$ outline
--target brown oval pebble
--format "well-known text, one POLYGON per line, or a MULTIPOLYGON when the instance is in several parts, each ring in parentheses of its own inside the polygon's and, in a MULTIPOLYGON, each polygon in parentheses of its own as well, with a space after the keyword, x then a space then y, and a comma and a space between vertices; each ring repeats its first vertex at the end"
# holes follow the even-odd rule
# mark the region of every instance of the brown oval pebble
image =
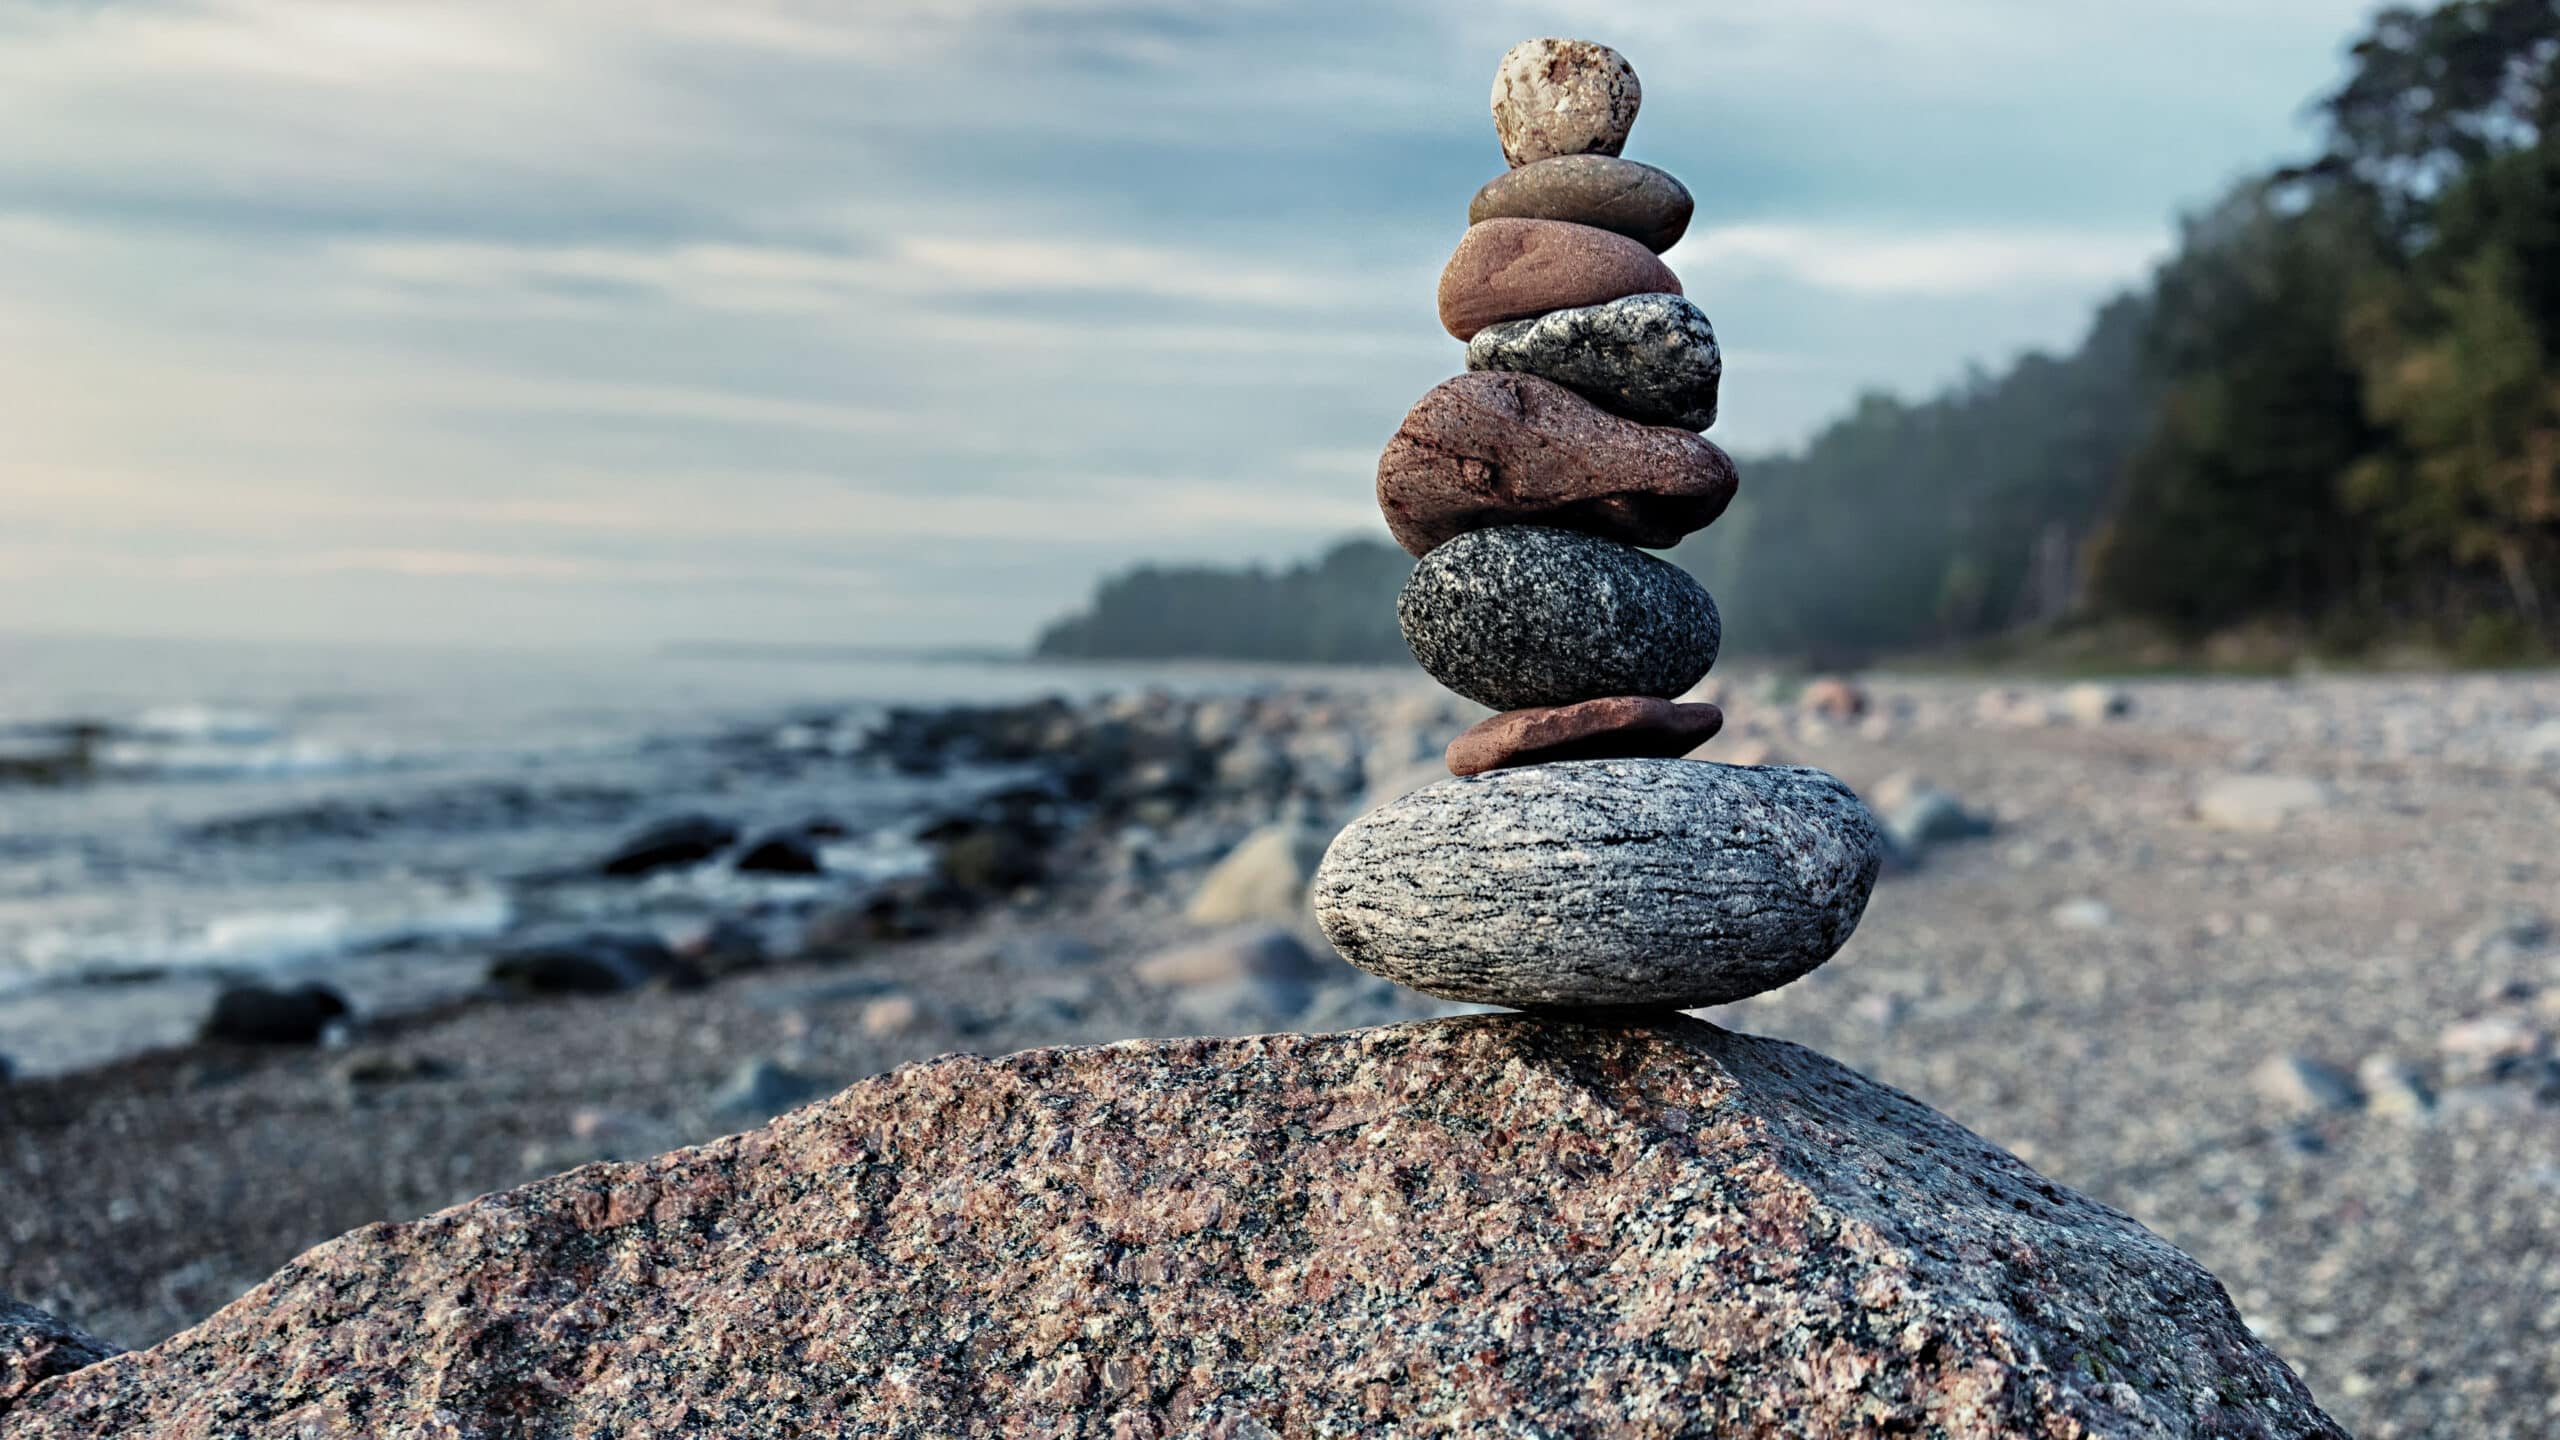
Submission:
POLYGON ((1567 155, 1537 161, 1497 176, 1480 189, 1468 208, 1471 224, 1498 218, 1546 219, 1584 225, 1627 236, 1657 253, 1666 251, 1683 237, 1694 212, 1694 199, 1680 180, 1655 167, 1611 155, 1567 155))
POLYGON ((1617 155, 1623 149, 1641 104, 1641 87, 1630 64, 1613 49, 1589 41, 1541 37, 1519 43, 1499 63, 1492 91, 1492 115, 1505 158, 1515 167, 1555 156, 1590 153, 1617 155))
POLYGON ((1652 697, 1630 696, 1595 699, 1567 706, 1516 710, 1495 715, 1462 733, 1446 748, 1446 762, 1454 775, 1467 776, 1505 768, 1574 760, 1679 758, 1718 734, 1724 719, 1721 709, 1711 704, 1682 704, 1652 697))
POLYGON ((1377 484, 1378 501, 1396 541, 1418 557, 1464 532, 1501 525, 1534 524, 1578 531, 1638 547, 1664 549, 1721 516, 1739 487, 1735 464, 1719 446, 1686 429, 1646 425, 1609 414, 1561 385, 1527 374, 1486 370, 1455 377, 1432 390, 1410 411, 1380 459, 1377 484))
POLYGON ((1639 242, 1607 230, 1555 220, 1496 218, 1469 227, 1443 271, 1438 290, 1439 315, 1449 333, 1462 341, 1491 324, 1648 293, 1682 293, 1677 276, 1639 242))

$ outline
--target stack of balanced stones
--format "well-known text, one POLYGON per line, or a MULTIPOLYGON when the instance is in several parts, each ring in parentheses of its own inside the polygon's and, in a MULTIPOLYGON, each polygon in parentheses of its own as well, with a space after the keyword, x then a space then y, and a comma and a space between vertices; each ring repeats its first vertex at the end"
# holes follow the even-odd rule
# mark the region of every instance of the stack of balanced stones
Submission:
POLYGON ((1678 703, 1712 668, 1722 635, 1717 607, 1696 579, 1644 550, 1669 547, 1720 516, 1739 485, 1731 458, 1699 433, 1714 423, 1723 364, 1712 326, 1659 256, 1684 234, 1694 202, 1672 175, 1620 156, 1641 100, 1636 75, 1616 51, 1588 42, 1539 38, 1512 49, 1496 76, 1492 112, 1510 170, 1482 188, 1438 289, 1442 323, 1467 346, 1467 373, 1434 388, 1407 415, 1378 467, 1378 496, 1393 536, 1420 559, 1398 602, 1404 636, 1423 668, 1449 689, 1500 712, 1449 745, 1450 779, 1358 819, 1333 841, 1315 880, 1316 911, 1328 938, 1356 966, 1447 999, 1523 1007, 1709 1006, 1793 981, 1830 958, 1854 930, 1879 871, 1881 835, 1863 803, 1832 775, 1794 767, 1735 767, 1686 758, 1722 726, 1716 706, 1678 703))

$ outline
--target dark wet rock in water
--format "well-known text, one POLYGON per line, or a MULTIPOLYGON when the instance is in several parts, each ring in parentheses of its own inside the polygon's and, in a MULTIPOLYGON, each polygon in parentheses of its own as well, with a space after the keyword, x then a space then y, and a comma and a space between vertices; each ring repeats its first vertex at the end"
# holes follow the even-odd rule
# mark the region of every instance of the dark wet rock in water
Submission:
POLYGON ((669 947, 678 959, 708 977, 717 978, 761 968, 774 958, 773 949, 762 927, 737 915, 717 918, 669 947))
POLYGON ((1713 327, 1702 310, 1681 295, 1646 294, 1490 326, 1475 334, 1466 351, 1469 370, 1527 373, 1567 387, 1611 413, 1642 423, 1702 431, 1716 423, 1723 362, 1713 327))
POLYGON ((614 994, 656 985, 685 988, 701 983, 700 969, 675 955, 659 936, 643 932, 610 932, 596 931, 526 942, 494 956, 487 975, 491 983, 513 992, 537 995, 614 994))
POLYGON ((1040 880, 1047 869, 1039 840, 1010 825, 971 820, 948 824, 929 833, 928 842, 936 849, 936 873, 947 886, 979 899, 997 899, 1040 880))
POLYGON ((351 1007, 337 991, 315 982, 284 990, 255 984, 229 987, 217 996, 212 1011, 199 1028, 199 1038, 203 1041, 258 1045, 309 1045, 319 1043, 330 1026, 351 1015, 351 1007))
POLYGON ((1877 878, 1883 842, 1872 816, 1845 784, 1819 770, 1654 759, 1585 761, 1507 769, 1435 784, 1356 820, 1335 839, 1315 879, 1314 906, 1325 934, 1354 966, 1430 994, 1473 1003, 1536 1007, 1711 1006, 1789 984, 1831 958, 1856 929, 1877 878))
POLYGON ((5 1419, 38 1383, 88 1367, 120 1353, 119 1348, 89 1335, 37 1309, 0 1294, 0 1419, 5 1419))
POLYGON ((753 1133, 637 1163, 587 1167, 406 1224, 369 1226, 310 1251, 243 1299, 157 1348, 39 1383, 11 1417, 10 1440, 271 1435, 1566 1435, 2239 1437, 2344 1440, 2203 1268, 2131 1219, 2055 1183, 1919 1103, 1808 1050, 1676 1017, 1613 1025, 1494 1015, 1328 1035, 1168 1041, 937 1060, 875 1077, 753 1133))
POLYGON ((1659 168, 1611 155, 1582 154, 1551 157, 1509 171, 1482 186, 1468 207, 1470 224, 1497 218, 1547 219, 1585 225, 1628 236, 1658 254, 1672 248, 1687 230, 1694 208, 1693 196, 1679 180, 1659 168))
POLYGON ((612 877, 637 878, 662 870, 700 864, 716 856, 739 839, 737 826, 707 815, 687 815, 657 823, 629 838, 600 864, 601 872, 612 877))
POLYGON ((1398 599, 1399 621, 1413 656, 1442 686, 1497 711, 1560 706, 1615 696, 1678 697, 1702 680, 1716 659, 1721 637, 1720 619, 1709 593, 1682 569, 1630 547, 1576 532, 1536 526, 1513 526, 1470 532, 1437 547, 1418 564, 1398 599))
POLYGON ((804 833, 775 832, 756 841, 736 860, 734 868, 740 872, 785 875, 819 875, 825 872, 816 844, 804 833))

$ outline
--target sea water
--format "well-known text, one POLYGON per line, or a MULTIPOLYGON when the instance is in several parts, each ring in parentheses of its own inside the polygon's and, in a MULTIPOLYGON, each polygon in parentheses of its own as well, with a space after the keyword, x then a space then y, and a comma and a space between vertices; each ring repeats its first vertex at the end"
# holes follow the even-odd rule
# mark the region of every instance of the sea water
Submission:
POLYGON ((1307 678, 1250 667, 1100 667, 790 654, 547 653, 0 636, 0 1050, 26 1070, 56 1069, 181 1034, 214 984, 236 977, 329 979, 375 1002, 449 985, 509 936, 563 926, 680 928, 715 916, 799 913, 924 863, 912 831, 1000 774, 903 775, 859 756, 863 736, 887 706, 1089 697, 1134 688, 1243 689, 1307 678), (748 833, 832 821, 824 877, 756 877, 717 864, 626 883, 597 878, 594 863, 635 828, 688 811, 712 814, 748 833), (76 751, 73 774, 44 763, 76 751))

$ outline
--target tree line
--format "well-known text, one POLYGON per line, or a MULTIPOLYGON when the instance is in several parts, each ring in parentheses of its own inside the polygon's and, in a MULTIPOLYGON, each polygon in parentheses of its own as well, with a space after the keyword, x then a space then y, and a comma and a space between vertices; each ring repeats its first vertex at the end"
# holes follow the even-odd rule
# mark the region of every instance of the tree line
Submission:
MULTIPOLYGON (((2312 159, 2251 178, 2184 223, 2177 250, 2142 289, 2108 303, 2070 354, 2032 356, 1919 403, 1871 394, 1793 454, 1747 460, 1743 494, 1723 520, 1673 552, 1720 597, 1734 650, 1832 659, 1945 647, 2069 621, 2132 622, 2187 641, 2257 626, 2326 646, 2423 639, 2482 658, 2560 652, 2560 0, 2454 0, 2380 12, 2351 50, 2347 79, 2318 103, 2324 143, 2312 159)), ((1391 604, 1411 561, 1385 542, 1347 542, 1311 565, 1280 571, 1147 568, 1106 581, 1092 608, 1043 634, 1041 653, 1356 660, 1399 658, 1391 604)))

